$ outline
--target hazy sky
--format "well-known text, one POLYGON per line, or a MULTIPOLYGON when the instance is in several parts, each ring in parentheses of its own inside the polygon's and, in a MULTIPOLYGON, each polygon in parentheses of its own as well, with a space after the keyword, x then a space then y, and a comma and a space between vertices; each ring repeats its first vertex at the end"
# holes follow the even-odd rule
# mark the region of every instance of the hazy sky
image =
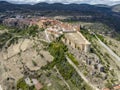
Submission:
POLYGON ((82 3, 95 4, 106 4, 111 5, 116 4, 120 4, 120 0, 0 0, 1 1, 6 1, 14 3, 20 3, 27 4, 25 3, 33 4, 41 2, 45 2, 52 3, 56 2, 65 3, 82 3))

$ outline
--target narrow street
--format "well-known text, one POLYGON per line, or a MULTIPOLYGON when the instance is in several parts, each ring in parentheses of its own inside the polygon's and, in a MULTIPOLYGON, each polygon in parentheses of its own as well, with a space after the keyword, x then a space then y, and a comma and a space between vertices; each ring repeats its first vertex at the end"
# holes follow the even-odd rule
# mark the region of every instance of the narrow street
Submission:
POLYGON ((99 89, 90 83, 86 78, 80 71, 78 67, 66 56, 66 58, 70 65, 72 65, 81 78, 90 86, 94 89, 92 90, 99 90, 99 89))

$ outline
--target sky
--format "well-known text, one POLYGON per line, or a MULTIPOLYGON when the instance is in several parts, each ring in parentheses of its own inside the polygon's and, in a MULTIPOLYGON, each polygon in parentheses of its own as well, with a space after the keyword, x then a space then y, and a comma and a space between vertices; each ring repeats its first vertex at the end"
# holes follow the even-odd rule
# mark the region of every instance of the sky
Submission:
POLYGON ((12 3, 23 4, 35 4, 41 2, 54 3, 66 3, 64 4, 72 3, 76 3, 80 4, 81 3, 94 4, 104 4, 111 5, 120 4, 120 0, 0 0, 1 1, 7 1, 12 3))

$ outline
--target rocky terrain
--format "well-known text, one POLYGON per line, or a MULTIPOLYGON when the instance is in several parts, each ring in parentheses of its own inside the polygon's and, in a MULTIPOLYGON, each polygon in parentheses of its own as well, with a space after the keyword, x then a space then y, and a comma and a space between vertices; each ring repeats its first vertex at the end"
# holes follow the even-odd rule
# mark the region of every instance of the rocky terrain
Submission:
MULTIPOLYGON (((119 84, 120 82, 120 69, 119 54, 119 50, 116 50, 117 48, 119 49, 119 41, 112 39, 107 38, 110 37, 112 32, 115 32, 107 26, 101 23, 92 23, 77 22, 73 22, 69 25, 78 25, 81 23, 81 27, 79 31, 90 43, 91 45, 88 52, 81 51, 80 48, 74 48, 70 45, 70 41, 69 43, 65 43, 61 40, 65 38, 64 35, 67 33, 63 33, 60 37, 56 37, 51 33, 47 33, 46 29, 47 27, 51 26, 52 27, 49 23, 44 23, 46 28, 38 27, 37 25, 30 26, 20 29, 20 28, 4 26, 2 24, 0 27, 0 82, 0 87, 1 87, 5 90, 60 90, 100 90, 106 88, 110 89, 114 89, 114 86, 119 84), (104 37, 104 35, 106 35, 109 37, 104 37), (98 30, 95 29, 99 26, 98 30), (108 32, 108 28, 109 30, 111 32, 108 32)), ((54 20, 47 20, 45 21, 50 21, 54 22, 54 20)), ((74 33, 76 32, 71 32, 74 33)))
MULTIPOLYGON (((38 39, 40 38, 44 40, 45 39, 44 36, 44 32, 40 32, 38 36, 38 37, 32 38, 34 37, 29 38, 25 38, 21 37, 17 42, 18 43, 12 43, 9 47, 5 48, 4 45, 1 49, 0 54, 0 72, 1 74, 0 79, 0 83, 4 88, 4 90, 8 90, 9 86, 9 84, 14 83, 18 80, 24 76, 24 70, 25 72, 24 68, 25 66, 29 69, 33 71, 35 71, 39 69, 43 66, 47 64, 47 63, 52 61, 53 59, 53 58, 48 51, 44 50, 45 46, 43 44, 41 40, 38 39), (10 79, 11 80, 12 80, 12 82, 10 81, 9 83, 9 77, 10 79)), ((3 31, 3 33, 0 34, 7 33, 10 31, 4 32, 5 31, 4 30, 1 30, 1 32, 3 31)), ((11 90, 13 90, 12 88, 11 90)))

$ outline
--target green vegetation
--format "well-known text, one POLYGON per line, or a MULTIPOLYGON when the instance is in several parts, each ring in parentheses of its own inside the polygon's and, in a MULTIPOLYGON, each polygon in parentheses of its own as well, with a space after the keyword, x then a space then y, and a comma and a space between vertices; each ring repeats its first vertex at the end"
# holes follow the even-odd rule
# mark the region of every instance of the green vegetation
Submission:
POLYGON ((87 40, 91 41, 90 42, 94 40, 95 39, 96 39, 95 35, 94 34, 90 34, 87 29, 82 28, 80 32, 84 35, 82 36, 85 36, 87 40))
POLYGON ((6 48, 12 44, 17 43, 19 38, 29 38, 31 35, 31 37, 35 37, 38 33, 40 31, 44 29, 39 30, 38 26, 32 26, 30 27, 29 27, 23 30, 19 29, 11 29, 6 32, 4 32, 4 33, 0 35, 0 47, 1 49, 4 45, 6 48))
POLYGON ((7 27, 0 24, 0 30, 3 30, 7 27))
POLYGON ((120 41, 120 34, 119 33, 115 33, 115 39, 118 41, 120 41))
POLYGON ((67 46, 65 46, 62 42, 58 41, 59 42, 54 42, 50 44, 48 50, 49 48, 49 53, 50 51, 51 55, 55 57, 55 59, 58 59, 56 60, 61 59, 65 57, 65 53, 67 50, 67 46))
POLYGON ((48 90, 46 86, 45 86, 41 89, 39 90, 48 90))
POLYGON ((21 89, 22 90, 36 90, 34 86, 31 86, 31 87, 27 85, 25 81, 24 82, 24 78, 22 78, 18 80, 17 85, 17 90, 21 89))
POLYGON ((98 38, 102 41, 104 41, 104 37, 102 35, 96 34, 98 38))
MULTIPOLYGON (((96 44, 99 42, 95 39, 94 40, 95 37, 94 36, 90 34, 88 30, 84 31, 86 32, 82 31, 83 35, 89 39, 91 43, 91 50, 90 48, 91 53, 95 53, 99 58, 100 59, 100 63, 104 66, 104 73, 106 73, 108 75, 106 80, 107 80, 106 84, 104 85, 109 88, 113 87, 112 86, 112 84, 116 83, 115 82, 114 78, 115 80, 115 75, 113 71, 113 70, 108 69, 110 68, 110 60, 112 60, 112 59, 108 53, 106 52, 104 52, 102 51, 100 46, 98 45, 100 44, 96 44), (93 39, 90 38, 94 37, 93 38, 93 39)), ((105 43, 106 41, 105 42, 104 37, 100 35, 96 35, 105 43)), ((97 74, 96 78, 97 77, 102 78, 100 74, 97 74)))
POLYGON ((72 61, 75 65, 79 65, 78 61, 76 60, 74 56, 70 53, 67 53, 67 55, 72 61))
POLYGON ((49 65, 45 65, 47 66, 41 68, 45 69, 45 68, 49 69, 53 68, 55 64, 56 65, 58 63, 59 63, 63 60, 65 60, 65 52, 67 51, 67 47, 61 42, 59 41, 54 42, 50 43, 48 49, 52 56, 54 56, 54 58, 53 62, 49 63, 49 65))
POLYGON ((36 66, 37 66, 37 64, 33 59, 32 61, 33 65, 36 66))
MULTIPOLYGON (((51 69, 55 66, 57 67, 62 76, 65 80, 69 80, 74 86, 75 87, 81 90, 92 90, 90 86, 88 86, 78 74, 75 70, 67 61, 65 56, 67 51, 67 47, 60 41, 59 40, 55 42, 53 42, 51 43, 48 48, 50 53, 51 53, 52 56, 54 56, 54 58, 53 62, 50 63, 44 67, 41 68, 45 70, 47 69, 47 70, 51 69)), ((68 54, 68 55, 72 60, 74 63, 78 65, 78 63, 75 59, 71 54, 68 54)))
POLYGON ((112 89, 112 84, 109 82, 105 84, 106 87, 110 89, 112 89))
POLYGON ((21 88, 23 90, 28 90, 29 88, 29 87, 25 82, 23 79, 24 78, 20 79, 17 83, 17 89, 21 88))
POLYGON ((108 45, 107 39, 106 41, 105 39, 102 35, 98 34, 96 34, 99 39, 107 45, 108 45))
POLYGON ((40 31, 37 25, 35 26, 31 26, 24 29, 23 30, 19 29, 14 29, 14 30, 9 33, 11 33, 21 36, 27 36, 25 37, 31 36, 35 37, 37 35, 38 31, 40 31))
MULTIPOLYGON (((90 34, 88 30, 84 29, 82 31, 81 29, 81 33, 91 42, 91 47, 90 51, 91 53, 95 53, 100 59, 102 64, 105 65, 106 65, 106 61, 107 63, 108 65, 109 63, 108 58, 110 58, 110 57, 107 53, 103 54, 100 49, 100 47, 96 44, 96 40, 97 40, 94 34, 90 34), (107 57, 106 58, 106 56, 107 56, 107 57)), ((98 37, 103 41, 105 41, 103 36, 97 34, 98 37)))
POLYGON ((56 65, 59 70, 59 71, 64 78, 66 80, 70 80, 74 86, 81 90, 91 90, 91 89, 83 80, 78 74, 75 70, 67 61, 68 60, 66 60, 62 61, 61 63, 59 63, 56 65))

